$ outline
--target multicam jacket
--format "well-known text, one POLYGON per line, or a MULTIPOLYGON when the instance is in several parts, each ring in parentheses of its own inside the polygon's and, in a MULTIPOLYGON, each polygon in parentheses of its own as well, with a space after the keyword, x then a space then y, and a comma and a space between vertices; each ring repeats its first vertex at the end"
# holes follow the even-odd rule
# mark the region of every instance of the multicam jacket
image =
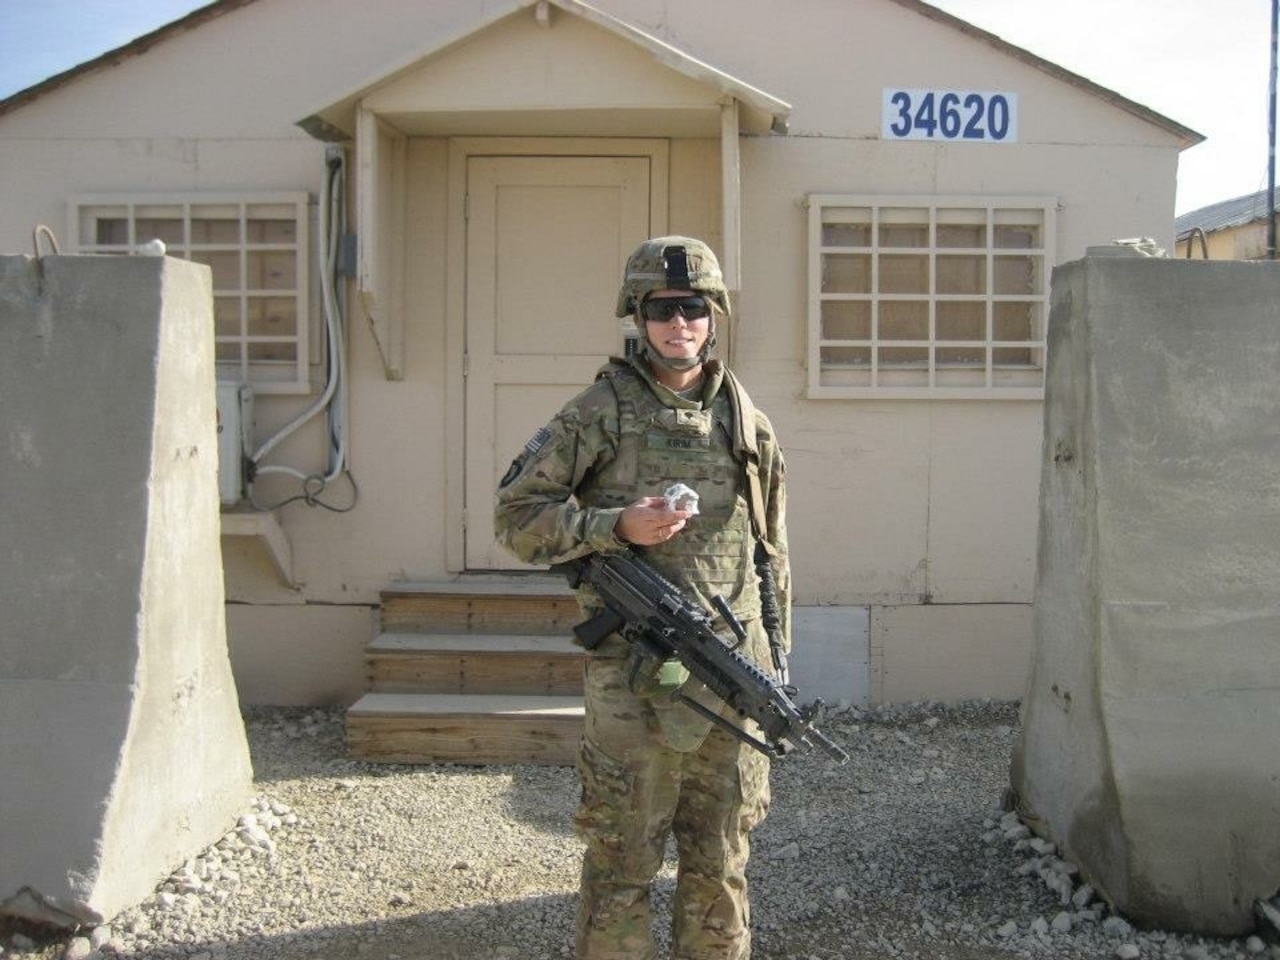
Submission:
MULTIPOLYGON (((760 616, 759 580, 753 560, 756 537, 752 530, 750 497, 743 464, 735 454, 735 409, 725 369, 715 360, 706 365, 701 399, 686 399, 657 382, 642 361, 616 361, 603 368, 597 380, 573 399, 534 436, 503 479, 497 492, 495 528, 500 542, 527 563, 556 563, 590 553, 624 548, 613 529, 624 507, 643 496, 661 496, 672 483, 683 482, 699 493, 699 511, 671 541, 643 549, 647 560, 710 613, 710 597, 720 594, 743 623, 760 616)), ((785 649, 790 647, 790 580, 785 523, 785 470, 783 457, 768 418, 745 401, 754 423, 766 541, 771 546, 785 649)), ((600 602, 585 590, 579 596, 588 613, 598 609, 600 602)))

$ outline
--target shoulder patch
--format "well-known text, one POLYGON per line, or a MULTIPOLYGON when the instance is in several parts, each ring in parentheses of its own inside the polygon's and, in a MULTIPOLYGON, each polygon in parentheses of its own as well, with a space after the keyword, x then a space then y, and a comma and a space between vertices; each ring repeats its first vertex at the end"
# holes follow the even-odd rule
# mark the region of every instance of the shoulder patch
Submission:
POLYGON ((552 438, 552 430, 547 426, 540 427, 526 444, 525 449, 528 456, 532 457, 552 438))
POLYGON ((525 445, 523 450, 512 462, 509 468, 500 481, 499 486, 504 488, 518 477, 526 464, 549 442, 553 435, 552 430, 547 426, 540 427, 525 445))

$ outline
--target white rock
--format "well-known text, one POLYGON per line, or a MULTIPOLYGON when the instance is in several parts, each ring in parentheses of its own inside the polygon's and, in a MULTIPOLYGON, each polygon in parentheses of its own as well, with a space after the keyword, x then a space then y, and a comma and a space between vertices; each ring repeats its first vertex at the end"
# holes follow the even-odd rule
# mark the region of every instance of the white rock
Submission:
POLYGON ((1127 921, 1120 917, 1112 916, 1103 921, 1102 928, 1103 932, 1112 937, 1128 937, 1132 932, 1132 927, 1127 921))
POLYGON ((1048 921, 1046 921, 1044 917, 1038 916, 1031 922, 1029 930, 1033 933, 1046 936, 1050 929, 1048 921))
POLYGON ((69 941, 64 950, 62 955, 64 960, 86 960, 93 952, 93 948, 88 938, 84 937, 74 937, 69 941))
POLYGON ((1118 960, 1137 960, 1141 955, 1140 949, 1135 945, 1131 943, 1126 943, 1118 946, 1114 952, 1113 956, 1118 960))
POLYGON ((1255 935, 1246 938, 1245 947, 1246 951, 1251 954, 1260 954, 1266 950, 1266 944, 1262 939, 1255 935))
POLYGON ((267 831, 253 818, 247 816, 243 819, 253 821, 242 825, 238 832, 239 836, 247 844, 274 853, 275 846, 274 842, 267 831))
POLYGON ((996 930, 996 936, 1005 939, 1011 938, 1017 934, 1019 928, 1015 921, 1009 920, 996 930))
POLYGON ((1051 923, 1051 929, 1056 933, 1064 934, 1070 932, 1074 924, 1073 918, 1071 914, 1064 911, 1056 914, 1051 923))
POLYGON ((1063 874, 1049 867, 1043 867, 1039 873, 1047 889, 1058 894, 1060 904, 1064 906, 1070 904, 1073 894, 1073 887, 1069 878, 1063 874))
POLYGON ((1094 888, 1089 884, 1082 884, 1073 894, 1071 900, 1072 904, 1078 909, 1082 910, 1090 904, 1094 898, 1095 894, 1094 888))

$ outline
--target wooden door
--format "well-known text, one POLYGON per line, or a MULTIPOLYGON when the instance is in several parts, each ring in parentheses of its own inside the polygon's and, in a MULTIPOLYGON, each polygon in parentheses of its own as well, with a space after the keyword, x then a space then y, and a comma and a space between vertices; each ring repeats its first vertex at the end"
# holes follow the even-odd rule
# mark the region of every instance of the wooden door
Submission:
POLYGON ((527 439, 571 397, 588 384, 607 357, 622 350, 621 322, 613 317, 623 262, 650 231, 650 158, 645 156, 470 156, 467 167, 465 421, 465 545, 467 570, 526 569, 494 541, 492 510, 497 483, 527 439))

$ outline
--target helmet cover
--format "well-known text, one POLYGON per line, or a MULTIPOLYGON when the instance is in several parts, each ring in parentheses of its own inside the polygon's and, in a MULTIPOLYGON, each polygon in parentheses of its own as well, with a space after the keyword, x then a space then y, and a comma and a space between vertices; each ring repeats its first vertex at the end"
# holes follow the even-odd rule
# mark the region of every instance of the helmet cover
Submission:
POLYGON ((616 309, 616 317, 625 317, 633 314, 645 297, 658 290, 671 289, 689 290, 708 296, 727 316, 730 311, 729 296, 717 258, 709 246, 700 240, 679 235, 647 239, 628 257, 616 309))

